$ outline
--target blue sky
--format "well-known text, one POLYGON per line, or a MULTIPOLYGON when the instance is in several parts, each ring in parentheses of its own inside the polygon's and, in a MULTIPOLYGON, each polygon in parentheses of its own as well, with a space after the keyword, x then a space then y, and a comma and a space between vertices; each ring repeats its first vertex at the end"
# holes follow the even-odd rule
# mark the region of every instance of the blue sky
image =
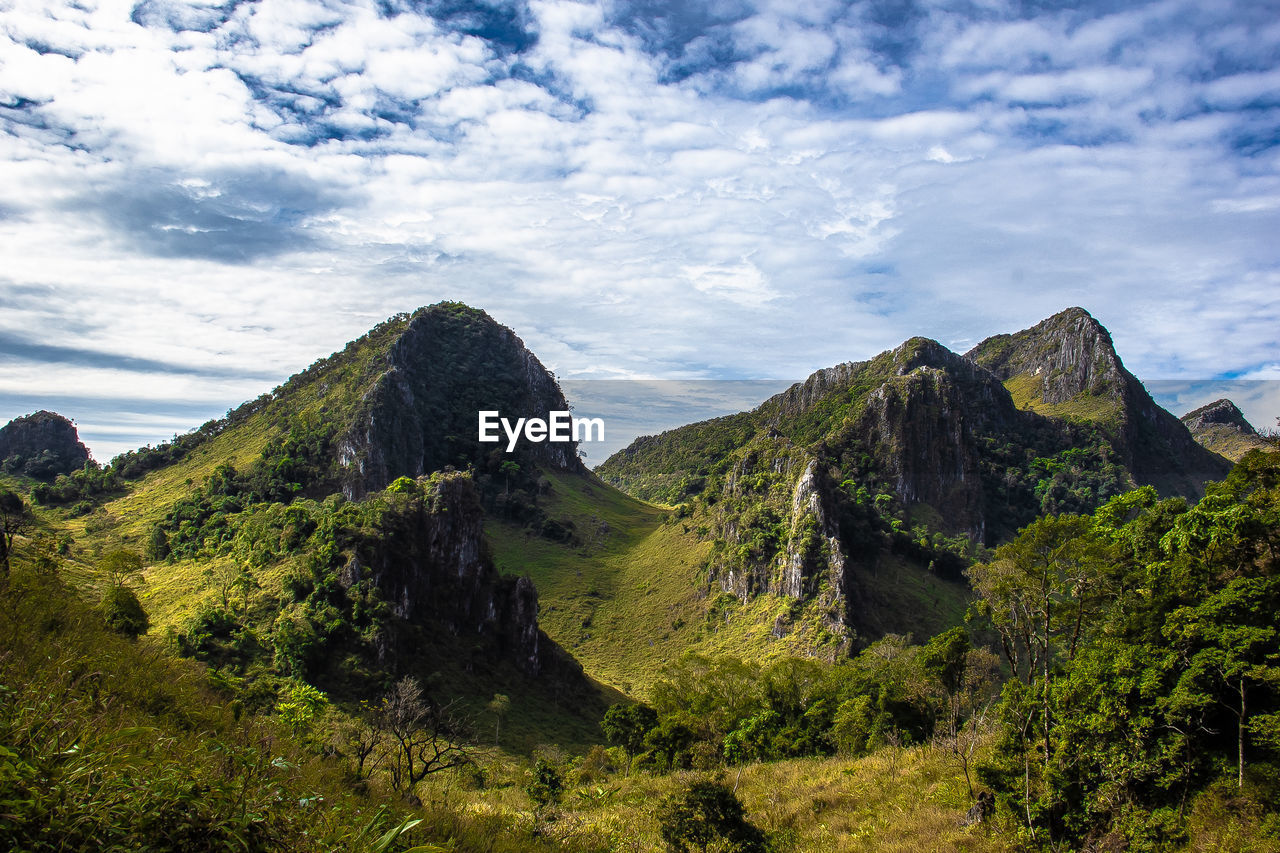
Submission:
MULTIPOLYGON (((1069 305, 1084 305, 1110 329, 1126 365, 1144 380, 1280 379, 1280 3, 1268 2, 1095 3, 873 0, 866 2, 527 2, 523 0, 128 2, 0 2, 0 422, 43 406, 75 418, 97 458, 186 430, 267 389, 392 314, 444 299, 466 300, 515 329, 546 364, 567 379, 801 378, 819 367, 869 356, 920 333, 962 352, 987 335, 1024 328, 1069 305)), ((1260 427, 1280 413, 1280 395, 1245 408, 1260 427)))

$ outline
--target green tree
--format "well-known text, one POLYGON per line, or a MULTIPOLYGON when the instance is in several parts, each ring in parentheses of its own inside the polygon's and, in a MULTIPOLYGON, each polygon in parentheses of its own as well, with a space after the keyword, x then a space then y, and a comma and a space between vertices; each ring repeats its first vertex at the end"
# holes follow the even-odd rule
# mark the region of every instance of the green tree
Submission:
POLYGON ((645 736, 658 724, 658 716, 652 707, 639 703, 619 703, 612 706, 607 710, 601 723, 601 728, 610 743, 622 747, 627 754, 628 759, 632 759, 644 749, 645 736))
POLYGON ((110 628, 131 638, 135 638, 146 632, 149 627, 149 618, 136 595, 129 587, 121 586, 110 586, 104 595, 101 607, 104 619, 110 628))
POLYGON ((660 721, 659 725, 649 731, 644 737, 644 745, 661 758, 660 769, 669 770, 676 767, 678 756, 687 749, 695 741, 695 734, 691 728, 678 719, 669 718, 660 721))
POLYGON ((518 474, 521 469, 519 464, 510 460, 506 460, 501 463, 499 467, 499 472, 505 476, 505 495, 509 496, 512 476, 518 474))
POLYGON ((532 779, 524 790, 539 809, 544 809, 558 804, 562 797, 564 789, 563 775, 558 767, 544 758, 538 758, 532 771, 532 779))
POLYGON ((486 708, 493 714, 495 723, 495 746, 500 745, 500 729, 502 721, 511 708, 511 700, 506 694, 495 693, 486 708))
POLYGON ((1183 668, 1178 687, 1189 694, 1209 696, 1229 710, 1235 719, 1237 787, 1244 786, 1246 742, 1257 693, 1280 689, 1280 634, 1274 624, 1275 614, 1280 611, 1280 577, 1236 578, 1198 604, 1178 609, 1169 618, 1166 634, 1177 649, 1183 668))
POLYGON ((296 682, 289 687, 287 697, 276 704, 276 712, 285 723, 289 726, 296 736, 300 736, 308 732, 316 719, 322 715, 329 705, 328 698, 320 691, 305 682, 296 682))
POLYGON ((99 570, 105 576, 108 586, 117 588, 124 587, 135 580, 140 579, 144 564, 142 558, 137 552, 127 549, 116 549, 109 552, 100 559, 98 563, 99 570))

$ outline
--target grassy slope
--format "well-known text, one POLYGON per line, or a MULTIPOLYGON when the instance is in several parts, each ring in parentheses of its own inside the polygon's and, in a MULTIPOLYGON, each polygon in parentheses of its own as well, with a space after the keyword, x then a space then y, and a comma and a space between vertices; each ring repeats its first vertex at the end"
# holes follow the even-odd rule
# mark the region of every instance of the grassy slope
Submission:
POLYGON ((1267 451, 1272 449, 1272 445, 1258 436, 1244 434, 1238 430, 1223 424, 1214 424, 1203 428, 1193 434, 1196 440, 1204 447, 1234 462, 1238 462, 1248 451, 1256 449, 1267 451))
MULTIPOLYGON (((539 590, 540 624, 550 637, 579 659, 589 676, 636 698, 646 697, 661 667, 689 651, 763 660, 785 655, 824 655, 830 651, 832 638, 817 627, 817 618, 787 598, 761 594, 744 605, 732 596, 710 594, 703 567, 712 545, 679 520, 664 521, 666 510, 634 499, 592 477, 551 474, 552 492, 543 504, 551 517, 571 520, 587 544, 576 548, 526 534, 518 525, 492 520, 485 527, 499 569, 508 574, 529 574, 539 590), (787 627, 782 637, 774 637, 774 626, 781 618, 787 627), (586 531, 599 531, 601 521, 607 522, 608 532, 592 537, 586 531)), ((866 573, 856 594, 866 607, 923 614, 934 633, 961 622, 968 599, 964 587, 943 581, 904 560, 886 556, 873 574, 866 573)))
POLYGON ((1018 374, 1003 382, 1013 399, 1016 406, 1021 409, 1028 408, 1044 416, 1071 421, 1081 421, 1105 426, 1118 424, 1122 413, 1119 401, 1113 398, 1086 394, 1080 394, 1065 402, 1056 404, 1046 403, 1040 396, 1040 379, 1032 374, 1018 374))
MULTIPOLYGON (((93 565, 97 556, 110 548, 124 546, 144 553, 149 530, 179 501, 204 482, 220 464, 229 463, 238 468, 248 467, 261 455, 268 442, 286 432, 290 418, 297 416, 324 417, 342 425, 354 412, 356 405, 384 368, 381 357, 407 320, 396 317, 275 389, 261 408, 199 444, 185 457, 128 484, 124 494, 108 501, 91 514, 77 518, 57 508, 41 514, 55 533, 68 533, 76 540, 64 576, 82 589, 91 590, 97 580, 93 565)), ((217 595, 206 578, 206 571, 223 569, 226 557, 207 561, 186 560, 147 567, 142 598, 152 618, 152 632, 177 625, 217 595)), ((290 566, 282 564, 262 572, 257 579, 264 588, 278 589, 290 566)))

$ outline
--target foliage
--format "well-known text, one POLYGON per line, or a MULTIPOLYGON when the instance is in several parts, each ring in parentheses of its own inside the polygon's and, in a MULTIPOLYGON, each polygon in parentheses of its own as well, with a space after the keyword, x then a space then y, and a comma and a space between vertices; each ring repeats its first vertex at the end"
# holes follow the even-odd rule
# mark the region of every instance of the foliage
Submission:
POLYGON ((66 474, 60 474, 50 483, 38 483, 34 485, 31 492, 33 501, 39 504, 48 506, 69 505, 117 493, 121 490, 121 481, 116 469, 111 466, 104 467, 90 459, 79 469, 66 474))
POLYGON ((764 853, 766 846, 764 833, 747 819, 745 808, 730 788, 721 781, 703 780, 691 782, 683 791, 671 795, 660 804, 658 812, 662 837, 670 849, 679 853, 691 850, 707 851, 715 843, 720 849, 737 853, 764 853))
MULTIPOLYGON (((1001 735, 995 755, 979 768, 979 777, 996 791, 1000 805, 1037 845, 1075 844, 1116 831, 1138 850, 1168 849, 1186 835, 1187 803, 1218 780, 1229 779, 1243 795, 1249 795, 1250 766, 1279 758, 1274 729, 1280 705, 1280 646, 1274 620, 1280 601, 1277 547, 1280 542, 1280 455, 1255 453, 1247 455, 1224 482, 1210 486, 1201 502, 1189 508, 1181 499, 1160 501, 1149 487, 1114 498, 1090 516, 1051 516, 1031 525, 971 574, 989 618, 999 631, 1014 678, 1006 685, 999 711, 1001 735)), ((1260 802, 1269 813, 1280 811, 1280 798, 1266 793, 1260 802)))
MULTIPOLYGON (((834 664, 786 657, 764 665, 724 656, 687 655, 666 669, 652 692, 653 706, 619 704, 610 708, 601 724, 608 739, 659 773, 690 766, 705 768, 806 756, 861 755, 886 743, 924 742, 939 734, 960 732, 976 716, 981 716, 995 686, 990 656, 971 648, 964 631, 957 629, 939 636, 923 647, 910 645, 903 637, 890 636, 872 645, 853 659, 834 664)), ((972 757, 972 744, 965 739, 965 763, 972 757)))
POLYGON ((107 625, 116 631, 128 637, 135 638, 147 632, 149 625, 149 620, 136 594, 129 588, 119 585, 112 585, 105 593, 101 606, 103 617, 107 625))
POLYGON ((305 734, 329 705, 328 699, 323 693, 304 682, 297 682, 290 686, 287 699, 281 700, 276 706, 276 712, 297 736, 305 734))
POLYGON ((108 586, 114 588, 122 587, 139 579, 143 570, 143 561, 141 556, 136 552, 129 549, 114 549, 103 556, 98 562, 99 570, 104 576, 108 586))
POLYGON ((642 750, 646 734, 658 725, 657 713, 649 706, 639 703, 618 703, 608 708, 601 723, 601 728, 609 743, 620 746, 625 750, 629 759, 634 757, 642 750))
POLYGON ((17 535, 26 531, 31 525, 31 512, 19 493, 0 487, 0 576, 8 576, 11 570, 11 559, 15 540, 17 535))
POLYGON ((558 767, 544 758, 538 758, 532 770, 532 779, 524 790, 539 809, 557 805, 561 801, 565 787, 563 775, 558 767))
POLYGON ((0 636, 8 653, 0 656, 0 797, 5 816, 0 822, 0 847, 7 849, 143 849, 159 851, 252 850, 319 850, 343 847, 353 834, 344 823, 355 824, 365 807, 348 801, 337 783, 314 759, 275 739, 264 723, 231 714, 224 698, 210 689, 197 669, 118 636, 55 577, 18 572, 0 593, 0 636), (306 801, 326 801, 338 821, 330 824, 318 810, 298 807, 306 801))

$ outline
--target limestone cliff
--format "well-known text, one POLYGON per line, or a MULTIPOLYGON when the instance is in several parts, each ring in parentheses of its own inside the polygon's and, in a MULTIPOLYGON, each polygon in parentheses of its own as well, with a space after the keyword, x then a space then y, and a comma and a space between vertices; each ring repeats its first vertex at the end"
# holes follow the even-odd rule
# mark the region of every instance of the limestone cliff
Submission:
POLYGON ((0 429, 0 463, 5 471, 47 480, 80 469, 89 458, 89 450, 79 441, 76 427, 67 418, 49 411, 42 410, 26 416, 16 418, 0 429))
MULTIPOLYGON (((340 578, 348 588, 367 576, 381 591, 394 616, 413 626, 436 625, 459 637, 467 637, 493 645, 498 656, 514 662, 528 674, 535 675, 543 668, 544 645, 550 645, 537 626, 537 593, 530 579, 500 576, 485 548, 482 535, 483 509, 471 479, 463 473, 438 474, 389 493, 378 535, 368 553, 352 552, 340 578)), ((395 653, 394 634, 385 636, 381 654, 395 653)))
POLYGON ((1020 333, 989 337, 965 355, 1002 379, 1019 404, 1051 417, 1095 423, 1106 431, 1119 458, 1138 483, 1155 485, 1165 495, 1200 496, 1205 482, 1222 478, 1230 468, 1230 462, 1200 446, 1180 421, 1155 403, 1140 381, 1124 368, 1107 330, 1082 308, 1070 308, 1020 333))

